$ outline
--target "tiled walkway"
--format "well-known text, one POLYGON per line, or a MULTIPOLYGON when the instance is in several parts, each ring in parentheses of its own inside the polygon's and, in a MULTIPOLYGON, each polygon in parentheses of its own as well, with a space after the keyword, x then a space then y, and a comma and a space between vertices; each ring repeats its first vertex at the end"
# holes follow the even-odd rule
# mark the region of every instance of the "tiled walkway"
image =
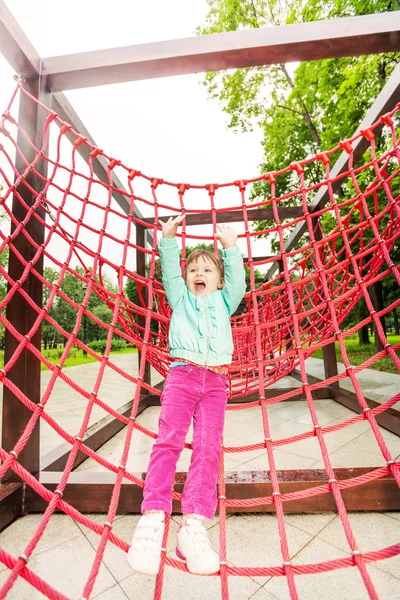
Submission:
MULTIPOLYGON (((30 568, 69 598, 76 600, 80 598, 94 558, 99 537, 65 516, 55 515, 51 520, 42 539, 29 564, 30 568)), ((350 555, 338 515, 332 513, 316 515, 287 515, 285 521, 292 562, 298 564, 316 563, 350 555)), ((282 564, 276 517, 269 515, 246 515, 230 515, 227 520, 228 561, 236 566, 269 566, 282 564)), ((137 574, 130 570, 123 552, 109 544, 106 549, 104 558, 92 597, 101 600, 152 600, 155 581, 153 577, 137 574)), ((368 596, 357 568, 351 568, 313 575, 295 577, 300 600, 367 600, 368 596)), ((349 513, 350 520, 360 551, 368 551, 385 547, 398 542, 400 529, 400 513, 349 513)), ((219 577, 196 577, 166 567, 163 600, 178 600, 184 595, 185 600, 217 600, 220 596, 219 577)), ((290 596, 285 578, 268 578, 230 577, 229 582, 230 600, 288 600, 290 596)), ((380 600, 395 600, 400 598, 400 565, 399 556, 368 565, 367 569, 375 586, 380 600)), ((16 557, 20 554, 39 522, 40 515, 30 515, 9 526, 0 536, 0 544, 16 557)), ((117 516, 113 529, 116 534, 129 542, 138 519, 137 515, 117 516)), ((20 579, 6 598, 12 600, 36 600, 44 597, 20 579)), ((208 523, 210 537, 217 548, 219 529, 217 519, 208 523)), ((178 519, 174 517, 167 551, 174 556, 175 533, 178 519)), ((7 569, 0 565, 0 586, 7 578, 7 569)), ((102 523, 105 519, 105 515, 91 515, 102 523)))
MULTIPOLYGON (((51 520, 29 564, 30 568, 69 598, 76 600, 80 598, 93 561, 98 540, 97 536, 68 517, 56 514, 51 520)), ((333 513, 318 515, 286 515, 285 521, 291 557, 295 564, 314 563, 350 555, 339 517, 333 513)), ((242 514, 229 516, 227 522, 228 561, 237 566, 273 566, 282 563, 276 516, 242 514)), ((130 571, 122 552, 109 543, 92 597, 101 600, 149 600, 153 597, 154 579, 130 571)), ((386 464, 367 423, 363 421, 345 429, 325 436, 333 467, 376 467, 386 464)), ((365 600, 368 596, 358 570, 354 568, 320 574, 295 577, 300 599, 337 600, 365 600)), ((349 517, 360 551, 376 550, 397 543, 400 537, 400 513, 350 513, 349 517)), ((167 568, 164 583, 163 600, 175 600, 184 594, 186 600, 217 600, 220 596, 220 583, 217 577, 198 578, 167 568)), ((311 420, 306 401, 292 401, 270 406, 269 411, 272 438, 282 438, 310 430, 311 420)), ((285 578, 246 578, 232 577, 230 581, 230 600, 285 600, 290 598, 285 578)), ((263 434, 259 407, 227 413, 224 440, 226 445, 244 445, 262 441, 263 434)), ((315 438, 273 450, 278 469, 303 469, 322 466, 321 454, 315 438)), ((400 600, 400 556, 368 565, 368 570, 381 600, 400 600)), ((49 412, 71 433, 76 433, 85 404, 78 395, 60 385, 52 397, 49 412)), ((0 534, 0 544, 15 557, 21 553, 32 535, 40 519, 40 515, 30 515, 14 523, 0 534)), ((366 371, 363 375, 371 397, 382 402, 400 389, 400 375, 389 375, 366 371)), ((134 387, 109 371, 99 396, 116 409, 131 398, 134 387)), ((225 468, 229 471, 267 469, 268 463, 265 450, 227 455, 225 468)), ((335 424, 355 414, 329 399, 314 402, 320 425, 335 424)), ((127 469, 134 471, 146 470, 152 441, 136 431, 127 469)), ((118 465, 125 432, 124 429, 97 452, 118 465)), ((20 578, 6 598, 13 600, 35 600, 43 597, 20 578)), ((69 368, 68 374, 87 389, 93 384, 97 365, 69 368)), ((113 529, 116 534, 129 542, 138 515, 117 516, 113 529)), ((138 420, 148 428, 156 431, 159 409, 153 406, 140 415, 138 420)), ((394 458, 400 454, 400 439, 381 428, 384 438, 394 458)), ((54 433, 43 429, 43 449, 47 451, 60 441, 54 433)), ((218 546, 218 518, 207 524, 212 541, 218 546)), ((174 516, 167 552, 174 554, 175 535, 178 518, 174 516)), ((118 358, 121 368, 135 370, 135 362, 130 355, 118 358)), ((190 451, 183 451, 177 470, 186 471, 190 460, 190 451)), ((95 462, 87 459, 78 470, 103 470, 95 462)), ((322 365, 315 361, 306 365, 310 372, 318 376, 322 365)), ((0 585, 7 579, 7 569, 0 564, 0 585)), ((285 387, 298 383, 288 378, 279 385, 285 387)), ((105 416, 97 408, 93 420, 105 416)), ((104 522, 106 515, 93 515, 100 522, 104 522)))

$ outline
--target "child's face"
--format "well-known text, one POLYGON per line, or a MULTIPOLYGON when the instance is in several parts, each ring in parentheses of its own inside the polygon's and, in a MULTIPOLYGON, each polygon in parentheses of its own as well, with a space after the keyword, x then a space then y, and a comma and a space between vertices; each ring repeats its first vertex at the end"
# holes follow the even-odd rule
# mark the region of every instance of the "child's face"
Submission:
POLYGON ((220 269, 215 264, 201 256, 200 257, 198 262, 192 262, 187 266, 186 277, 186 283, 190 291, 195 295, 202 297, 217 290, 220 283, 222 282, 220 269))

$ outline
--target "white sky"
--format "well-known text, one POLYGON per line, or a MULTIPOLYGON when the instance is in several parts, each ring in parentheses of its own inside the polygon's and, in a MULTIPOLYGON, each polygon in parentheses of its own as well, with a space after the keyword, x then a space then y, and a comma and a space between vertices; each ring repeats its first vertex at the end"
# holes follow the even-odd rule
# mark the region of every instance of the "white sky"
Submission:
MULTIPOLYGON (((167 180, 201 184, 253 178, 259 174, 259 165, 262 160, 261 133, 258 129, 253 133, 235 134, 227 129, 227 118, 216 101, 208 100, 206 89, 200 84, 203 75, 190 75, 92 88, 66 92, 68 98, 100 148, 131 167, 149 175, 167 180)), ((197 25, 204 23, 207 10, 206 0, 148 0, 142 3, 135 0, 116 0, 111 3, 107 0, 71 0, 67 3, 53 0, 6 0, 7 5, 41 57, 192 36, 197 25)), ((4 109, 14 88, 13 71, 0 54, 0 112, 4 109)), ((253 242, 253 255, 269 253, 267 241, 253 242)), ((222 193, 215 197, 220 207, 238 203, 238 197, 233 201, 222 193)), ((208 208, 208 195, 204 192, 195 200, 208 208)), ((208 230, 192 228, 192 232, 203 235, 211 234, 211 226, 208 230)), ((109 245, 110 258, 117 263, 118 257, 109 245)), ((63 251, 58 247, 52 250, 61 258, 63 251)), ((247 254, 245 242, 240 241, 243 253, 247 254)), ((238 223, 234 228, 239 232, 244 230, 238 223)))

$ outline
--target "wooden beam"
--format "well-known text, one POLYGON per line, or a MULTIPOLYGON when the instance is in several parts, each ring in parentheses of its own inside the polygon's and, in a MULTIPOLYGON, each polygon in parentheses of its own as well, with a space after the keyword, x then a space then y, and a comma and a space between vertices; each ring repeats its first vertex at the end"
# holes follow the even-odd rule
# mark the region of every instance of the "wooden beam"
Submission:
MULTIPOLYGON (((366 511, 399 510, 400 506, 400 497, 397 483, 392 475, 363 485, 341 490, 342 497, 348 511, 366 511)), ((272 495, 273 490, 268 471, 245 472, 240 471, 226 473, 226 498, 244 499, 268 496, 272 495)), ((285 494, 316 487, 327 483, 328 478, 324 470, 284 470, 276 471, 281 494, 285 494)), ((337 506, 331 493, 326 493, 296 500, 284 502, 284 513, 320 513, 332 511, 337 513, 337 506)), ((361 476, 374 469, 370 468, 335 468, 335 475, 338 481, 350 479, 361 476)), ((227 513, 250 512, 276 513, 274 504, 254 507, 227 507, 227 513)))
POLYGON ((400 11, 329 20, 214 34, 169 41, 163 41, 48 58, 43 60, 43 72, 48 75, 52 91, 57 91, 130 81, 194 73, 258 66, 271 64, 398 51, 400 47, 400 11))
MULTIPOLYGON (((297 388, 268 388, 264 390, 264 397, 267 399, 273 399, 284 394, 296 391, 296 394, 287 399, 286 402, 304 400, 306 399, 305 393, 301 386, 297 388)), ((326 386, 312 390, 312 398, 315 400, 332 399, 331 387, 327 386, 326 386)), ((259 399, 259 392, 255 392, 243 397, 235 397, 229 399, 228 404, 246 403, 253 402, 259 399)))
MULTIPOLYGON (((400 100, 400 65, 397 66, 391 76, 370 108, 359 126, 354 133, 352 137, 356 136, 360 132, 379 120, 378 119, 383 115, 393 109, 400 100)), ((325 207, 330 200, 328 187, 325 184, 319 191, 309 207, 309 213, 317 212, 325 207)), ((285 244, 285 251, 290 252, 296 245, 307 230, 307 224, 305 220, 296 225, 285 244)), ((332 180, 337 178, 342 174, 348 170, 348 161, 349 155, 344 149, 331 169, 330 174, 332 180)), ((369 143, 365 137, 361 136, 352 144, 353 148, 353 164, 355 165, 367 149, 369 147, 369 143)), ((277 264, 271 266, 266 275, 265 280, 270 280, 277 269, 277 264)), ((331 184, 334 192, 343 184, 344 178, 340 178, 331 184)), ((374 129, 376 136, 381 131, 382 127, 378 127, 374 129)))
MULTIPOLYGON (((107 513, 117 474, 109 472, 72 472, 62 498, 80 511, 86 513, 107 513)), ((391 474, 383 478, 365 484, 341 490, 347 510, 360 511, 387 511, 400 509, 400 499, 397 483, 391 474)), ((238 471, 225 473, 226 493, 227 499, 244 499, 271 496, 273 490, 268 471, 238 471)), ((282 494, 294 492, 326 484, 328 480, 325 470, 282 470, 277 472, 280 490, 282 494)), ((318 513, 337 510, 332 494, 326 493, 308 498, 284 502, 285 513, 318 513)), ((122 485, 118 508, 118 514, 139 513, 142 500, 142 489, 125 479, 122 485)), ((335 468, 335 474, 338 481, 350 479, 364 475, 375 468, 335 468)), ((48 504, 29 487, 29 512, 43 512, 48 504)), ((40 481, 47 489, 54 491, 59 483, 60 472, 45 472, 40 474, 40 481)), ((228 513, 251 512, 275 512, 275 504, 270 504, 252 507, 227 507, 228 513)), ((175 473, 175 491, 181 492, 186 479, 186 473, 175 473)), ((173 512, 180 512, 180 503, 174 500, 173 512)), ((134 473, 137 478, 144 480, 146 473, 134 473)))
MULTIPOLYGON (((322 350, 323 354, 324 366, 325 379, 328 379, 337 375, 338 375, 338 369, 335 343, 333 342, 327 345, 323 346, 322 350)), ((335 382, 329 385, 334 388, 339 389, 339 382, 335 382)))
MULTIPOLYGON (((275 255, 267 255, 263 256, 253 256, 252 259, 255 263, 264 261, 272 259, 277 260, 279 260, 279 256, 275 255)), ((244 263, 248 263, 249 261, 249 257, 244 257, 243 259, 244 263)))
POLYGON ((10 483, 6 484, 0 484, 0 531, 1 531, 17 518, 23 514, 24 484, 20 483, 10 483))
MULTIPOLYGON (((337 375, 338 375, 338 367, 336 353, 336 349, 335 342, 330 343, 332 344, 324 345, 322 349, 324 365, 324 369, 325 379, 328 379, 337 375)), ((323 233, 321 223, 319 218, 314 224, 314 232, 315 240, 320 242, 323 238, 323 233)), ((338 390, 339 388, 339 382, 335 382, 329 385, 338 390)), ((320 253, 321 255, 323 252, 323 248, 320 253)), ((317 264, 314 262, 315 266, 317 264)))
MULTIPOLYGON (((274 220, 273 212, 273 208, 258 208, 247 210, 248 221, 274 220)), ((212 213, 186 213, 186 224, 189 226, 197 225, 212 224, 212 213)), ((241 209, 237 211, 226 211, 216 213, 216 221, 220 223, 243 222, 243 213, 241 209)), ((281 219, 297 218, 303 216, 303 208, 299 206, 290 207, 279 205, 279 215, 281 219)), ((142 218, 147 223, 154 224, 154 217, 142 218)), ((177 213, 160 217, 164 221, 171 216, 176 217, 177 213)))
MULTIPOLYGON (((147 254, 138 250, 136 252, 136 264, 137 274, 142 277, 147 277, 147 273, 146 264, 147 254)), ((145 248, 146 246, 146 239, 147 235, 144 226, 137 224, 136 229, 136 243, 138 247, 145 248)), ((144 339, 146 322, 146 315, 138 315, 137 320, 141 337, 144 339)), ((146 361, 143 379, 144 382, 151 385, 151 368, 149 362, 146 361)), ((144 287, 142 290, 142 296, 146 307, 148 303, 148 288, 144 287)), ((142 352, 138 349, 137 357, 138 363, 138 374, 140 371, 140 367, 142 358, 142 352)), ((146 389, 142 389, 143 393, 147 393, 146 389)))
MULTIPOLYGON (((89 427, 83 440, 83 443, 92 450, 96 451, 113 437, 117 433, 126 426, 123 422, 109 415, 98 421, 89 427)), ((65 442, 45 455, 41 457, 40 464, 41 471, 62 471, 65 467, 69 455, 71 450, 71 445, 65 442)), ((141 414, 147 407, 160 405, 159 396, 153 395, 147 395, 141 398, 137 414, 141 414)), ((117 410, 118 413, 125 417, 130 417, 132 406, 131 400, 117 410)), ((85 461, 88 457, 85 453, 80 451, 77 455, 73 469, 77 468, 81 463, 85 461)))
POLYGON ((40 71, 40 65, 41 59, 36 51, 12 14, 5 4, 3 0, 0 0, 0 51, 17 74, 21 74, 26 80, 37 76, 40 71))
MULTIPOLYGON (((33 413, 17 397, 10 388, 4 385, 3 399, 2 444, 7 453, 12 450, 24 431, 33 413)), ((34 403, 40 403, 40 362, 33 353, 25 348, 7 374, 8 379, 26 396, 34 403)), ((37 104, 23 94, 20 99, 18 121, 19 125, 27 134, 37 148, 41 148, 43 143, 43 116, 37 104)), ((6 317, 13 327, 23 335, 28 334, 37 318, 37 313, 17 290, 6 306, 6 317)), ((32 215, 13 242, 16 249, 28 264, 34 257, 37 251, 24 234, 28 233, 40 248, 44 241, 44 225, 32 215)), ((35 426, 23 450, 18 457, 18 461, 32 474, 39 472, 39 420, 35 426)), ((17 195, 22 198, 28 207, 33 206, 37 199, 36 195, 29 191, 23 181, 18 185, 13 198, 12 211, 17 224, 25 219, 27 211, 17 195)), ((42 304, 42 282, 30 272, 23 285, 24 289, 35 304, 40 308, 42 304)), ((19 281, 25 268, 14 251, 10 251, 9 258, 8 272, 13 281, 19 281)), ((22 156, 31 164, 37 155, 20 130, 16 140, 22 156)), ((10 361, 20 343, 6 327, 5 334, 5 347, 4 364, 10 361)), ((41 91, 39 78, 35 78, 24 84, 31 94, 42 101, 50 102, 50 98, 41 91)), ((38 193, 43 189, 43 183, 31 172, 25 177, 30 186, 38 193)), ((18 173, 24 173, 26 166, 21 156, 17 153, 15 165, 18 173)), ((10 468, 3 477, 3 482, 19 481, 18 476, 10 468)), ((47 172, 47 161, 40 160, 35 169, 46 178, 47 172)), ((41 327, 30 340, 37 349, 41 348, 41 327)), ((35 269, 39 274, 43 274, 43 253, 35 263, 35 269)), ((44 220, 44 209, 39 205, 35 212, 44 220)), ((12 221, 11 233, 15 232, 16 226, 12 221)))

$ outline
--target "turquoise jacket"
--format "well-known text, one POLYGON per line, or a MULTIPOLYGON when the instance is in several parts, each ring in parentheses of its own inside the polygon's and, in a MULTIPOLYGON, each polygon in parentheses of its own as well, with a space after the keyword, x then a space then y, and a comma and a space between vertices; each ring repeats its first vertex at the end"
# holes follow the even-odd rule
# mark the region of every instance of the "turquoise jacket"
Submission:
POLYGON ((245 274, 242 256, 238 246, 223 251, 224 273, 225 283, 223 289, 208 294, 203 298, 190 292, 181 274, 180 259, 176 238, 161 238, 159 248, 161 260, 162 278, 168 301, 173 311, 169 331, 170 356, 185 359, 200 365, 214 366, 232 363, 233 345, 230 318, 237 308, 246 291, 245 274))

